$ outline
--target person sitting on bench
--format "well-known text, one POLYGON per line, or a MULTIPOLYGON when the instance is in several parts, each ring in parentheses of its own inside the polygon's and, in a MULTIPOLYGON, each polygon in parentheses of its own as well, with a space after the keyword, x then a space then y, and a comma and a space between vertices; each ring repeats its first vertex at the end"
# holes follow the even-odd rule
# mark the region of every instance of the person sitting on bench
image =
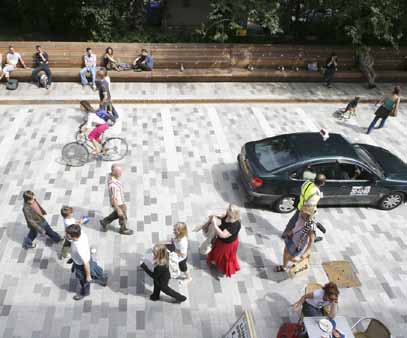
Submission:
POLYGON ((10 73, 16 69, 19 62, 20 62, 23 68, 28 68, 25 64, 20 54, 16 52, 15 52, 14 48, 11 44, 9 47, 9 51, 6 56, 6 63, 2 71, 0 71, 0 80, 5 76, 6 80, 8 81, 10 77, 10 73))
POLYGON ((32 72, 32 76, 34 81, 37 82, 39 87, 41 86, 41 73, 45 73, 46 74, 47 80, 45 84, 45 88, 48 89, 52 82, 52 75, 49 67, 48 54, 44 51, 40 45, 36 45, 35 63, 35 67, 32 72))
POLYGON ((134 69, 136 71, 151 71, 153 68, 153 59, 151 55, 149 55, 146 49, 142 49, 140 55, 135 59, 133 63, 134 69))

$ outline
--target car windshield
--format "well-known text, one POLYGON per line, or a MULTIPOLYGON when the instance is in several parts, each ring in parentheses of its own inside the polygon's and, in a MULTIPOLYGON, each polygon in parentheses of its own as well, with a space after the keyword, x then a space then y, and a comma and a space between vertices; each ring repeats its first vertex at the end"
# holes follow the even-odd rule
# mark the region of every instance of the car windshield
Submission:
POLYGON ((384 171, 377 161, 370 155, 368 151, 359 145, 354 145, 354 149, 358 156, 360 160, 373 170, 375 173, 382 177, 383 177, 384 173, 384 171))
POLYGON ((276 170, 276 169, 296 163, 298 161, 298 157, 292 146, 287 138, 283 136, 273 138, 269 139, 259 142, 255 144, 255 152, 259 163, 263 166, 265 170, 270 171, 276 170))

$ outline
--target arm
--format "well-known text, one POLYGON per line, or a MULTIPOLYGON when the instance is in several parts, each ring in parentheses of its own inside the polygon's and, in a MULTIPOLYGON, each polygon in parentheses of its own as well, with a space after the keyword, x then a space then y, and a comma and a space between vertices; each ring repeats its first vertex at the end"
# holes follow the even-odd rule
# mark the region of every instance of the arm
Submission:
POLYGON ((293 304, 294 310, 297 311, 301 308, 306 299, 312 299, 313 297, 313 293, 308 293, 304 295, 298 300, 298 301, 293 304))
POLYGON ((333 319, 336 317, 337 311, 337 304, 338 303, 334 302, 332 304, 331 302, 330 308, 329 315, 328 313, 328 318, 333 319))
POLYGON ((398 112, 400 103, 400 97, 398 97, 394 108, 394 112, 398 112))
POLYGON ((28 68, 25 63, 21 56, 20 55, 19 61, 23 67, 24 68, 28 68))
POLYGON ((227 238, 231 236, 232 236, 228 230, 227 229, 221 230, 218 225, 214 222, 214 219, 212 219, 212 224, 215 230, 217 236, 221 238, 227 238))
POLYGON ((90 264, 91 263, 88 262, 84 263, 84 265, 85 277, 87 282, 91 282, 92 278, 91 277, 90 268, 90 264))

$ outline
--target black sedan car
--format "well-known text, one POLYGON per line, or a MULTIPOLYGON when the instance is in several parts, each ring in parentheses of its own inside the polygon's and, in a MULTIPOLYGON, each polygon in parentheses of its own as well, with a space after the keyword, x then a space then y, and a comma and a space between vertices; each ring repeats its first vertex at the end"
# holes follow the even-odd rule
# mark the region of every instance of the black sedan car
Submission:
POLYGON ((243 184, 250 200, 256 203, 272 206, 277 212, 287 213, 294 210, 294 202, 300 191, 301 186, 306 179, 313 179, 317 173, 323 173, 327 178, 326 183, 321 189, 323 196, 318 205, 333 205, 337 206, 352 205, 369 205, 388 210, 398 207, 406 200, 407 192, 407 165, 399 158, 383 148, 365 144, 352 144, 339 134, 332 134, 325 142, 319 133, 294 133, 281 135, 256 141, 246 143, 238 156, 238 163, 243 184))

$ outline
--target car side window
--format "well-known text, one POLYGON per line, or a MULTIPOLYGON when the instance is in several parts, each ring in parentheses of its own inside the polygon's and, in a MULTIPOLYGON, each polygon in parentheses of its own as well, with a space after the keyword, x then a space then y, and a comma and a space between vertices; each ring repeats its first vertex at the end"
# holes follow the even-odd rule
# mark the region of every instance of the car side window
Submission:
POLYGON ((356 165, 345 163, 341 163, 340 166, 340 171, 341 179, 344 180, 353 180, 357 181, 364 180, 372 180, 373 176, 368 172, 362 168, 356 165))
MULTIPOLYGON (((327 180, 337 180, 341 179, 340 176, 340 171, 338 167, 338 164, 334 162, 328 162, 326 163, 322 163, 309 166, 307 169, 312 172, 316 174, 323 174, 325 175, 327 180)), ((307 174, 306 170, 305 172, 304 170, 303 175, 307 174)))

